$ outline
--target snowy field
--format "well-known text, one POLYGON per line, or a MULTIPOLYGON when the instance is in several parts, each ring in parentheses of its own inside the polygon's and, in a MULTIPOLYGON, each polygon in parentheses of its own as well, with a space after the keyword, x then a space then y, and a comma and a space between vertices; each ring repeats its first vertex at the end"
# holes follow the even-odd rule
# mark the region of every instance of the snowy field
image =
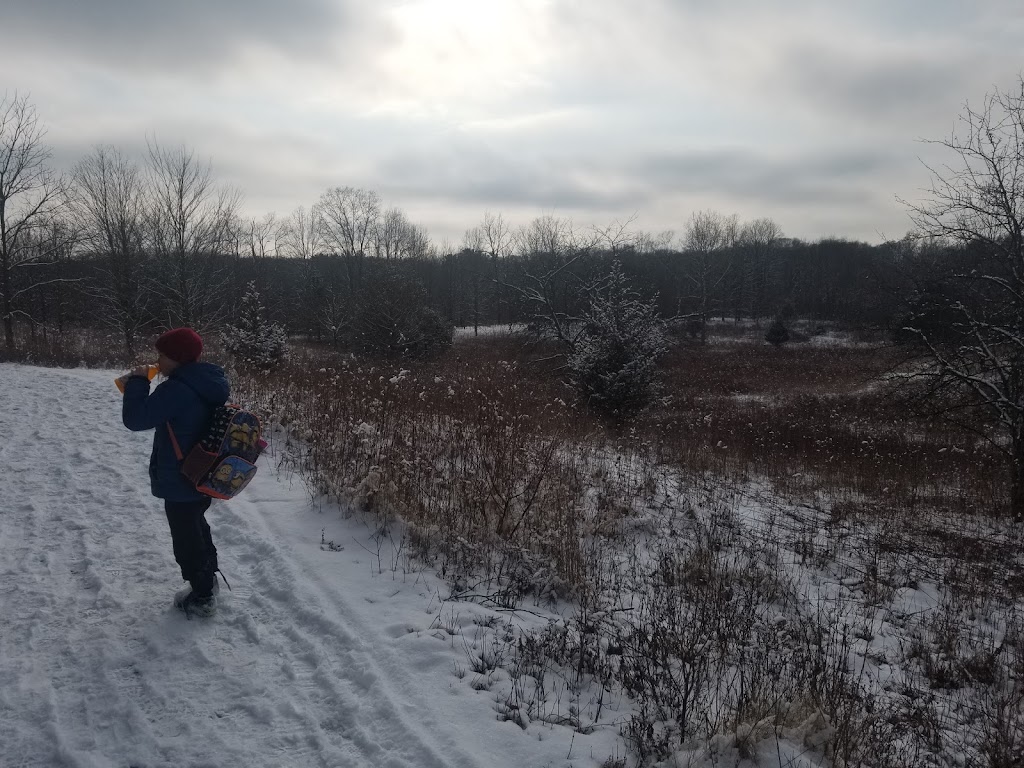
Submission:
POLYGON ((431 574, 417 571, 397 552, 381 552, 361 517, 313 500, 297 478, 275 472, 273 452, 264 458, 260 474, 237 501, 215 502, 208 516, 232 592, 223 588, 216 617, 189 621, 171 606, 172 593, 182 586, 160 501, 150 497, 146 469, 152 433, 129 433, 120 423, 120 399, 109 371, 61 370, 0 363, 0 767, 77 766, 84 768, 319 766, 451 767, 598 766, 622 748, 612 728, 585 735, 566 729, 498 721, 488 692, 475 690, 456 674, 467 658, 461 629, 487 620, 487 609, 461 603, 456 611, 438 599, 446 590, 431 574))

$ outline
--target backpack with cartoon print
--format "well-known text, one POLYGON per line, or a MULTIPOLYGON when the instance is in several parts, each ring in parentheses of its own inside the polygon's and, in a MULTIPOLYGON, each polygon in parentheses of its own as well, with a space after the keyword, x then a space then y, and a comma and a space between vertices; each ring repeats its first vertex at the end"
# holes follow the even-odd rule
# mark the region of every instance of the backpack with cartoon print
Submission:
POLYGON ((261 435, 261 424, 258 417, 237 404, 226 404, 213 407, 209 426, 205 433, 187 454, 183 454, 169 422, 167 426, 175 454, 181 464, 181 472, 198 492, 219 499, 231 499, 243 490, 252 479, 256 472, 255 462, 267 444, 261 435))

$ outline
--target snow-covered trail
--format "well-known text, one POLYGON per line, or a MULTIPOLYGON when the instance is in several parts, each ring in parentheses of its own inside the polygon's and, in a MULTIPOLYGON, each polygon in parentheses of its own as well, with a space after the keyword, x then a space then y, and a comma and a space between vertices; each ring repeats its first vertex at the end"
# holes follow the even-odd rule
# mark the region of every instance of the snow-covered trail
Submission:
POLYGON ((438 607, 428 575, 378 571, 377 553, 364 550, 355 538, 363 523, 316 511, 301 483, 277 476, 269 462, 240 499, 214 505, 208 515, 232 591, 222 590, 217 617, 189 621, 171 606, 171 594, 181 586, 161 503, 149 495, 146 467, 152 432, 131 434, 120 424, 120 402, 109 372, 47 369, 0 364, 0 766, 373 766, 430 768, 543 764, 566 755, 562 744, 540 745, 544 735, 526 741, 516 725, 496 722, 492 709, 451 673, 459 650, 445 633, 428 630, 438 607), (320 548, 321 529, 346 548, 339 553, 320 548))

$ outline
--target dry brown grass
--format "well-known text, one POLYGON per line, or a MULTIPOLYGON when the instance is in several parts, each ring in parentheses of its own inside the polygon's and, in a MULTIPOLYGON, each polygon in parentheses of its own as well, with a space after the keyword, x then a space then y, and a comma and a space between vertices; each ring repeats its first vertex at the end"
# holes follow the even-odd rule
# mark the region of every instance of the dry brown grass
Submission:
POLYGON ((524 580, 537 574, 537 561, 558 563, 547 579, 551 590, 579 580, 578 533, 582 527, 583 476, 587 466, 571 443, 580 428, 563 386, 551 379, 531 378, 514 344, 468 342, 439 361, 416 365, 306 355, 274 374, 240 377, 243 397, 289 433, 289 453, 317 491, 381 514, 384 520, 396 515, 409 525, 414 545, 423 556, 441 558, 441 569, 460 590, 471 590, 470 574, 482 569, 492 599, 516 601, 529 586, 524 580))
MULTIPOLYGON (((843 517, 916 515, 922 509, 952 523, 962 517, 997 516, 1004 509, 1007 490, 998 455, 969 435, 943 425, 917 420, 894 404, 878 379, 894 364, 893 354, 886 347, 797 345, 776 349, 766 345, 733 343, 677 347, 666 360, 664 397, 657 406, 625 426, 606 425, 577 404, 546 349, 537 349, 510 337, 462 341, 441 359, 422 363, 359 360, 312 348, 301 350, 287 367, 269 375, 240 376, 241 395, 289 432, 293 457, 318 491, 410 522, 424 544, 465 542, 466 558, 501 544, 505 568, 509 548, 556 561, 559 578, 571 583, 582 577, 577 542, 585 531, 599 530, 636 511, 638 503, 656 503, 658 466, 688 477, 711 476, 726 483, 768 479, 778 494, 808 500, 843 517)), ((931 538, 949 536, 949 528, 938 526, 931 538)))
POLYGON ((898 360, 894 352, 883 346, 820 347, 799 345, 775 349, 765 345, 730 345, 676 348, 667 365, 667 392, 672 398, 668 405, 645 415, 638 430, 656 437, 662 460, 693 471, 708 471, 737 478, 749 475, 771 478, 783 493, 825 494, 837 500, 854 498, 863 508, 936 508, 961 513, 995 515, 1004 512, 1008 490, 1002 460, 991 446, 978 443, 975 436, 939 422, 916 419, 896 402, 880 380, 898 360))
POLYGON ((504 665, 511 681, 497 697, 499 716, 514 720, 521 714, 585 731, 600 719, 605 700, 624 690, 634 703, 621 731, 637 757, 662 760, 686 742, 725 733, 742 757, 767 733, 801 739, 839 765, 911 765, 954 749, 1001 768, 1017 761, 1024 738, 1020 689, 1008 659, 1020 650, 1013 627, 1024 576, 1014 568, 1019 539, 1004 523, 1008 488, 995 450, 953 426, 916 418, 879 383, 897 359, 886 346, 771 346, 721 339, 705 347, 681 345, 666 360, 663 399, 626 425, 606 425, 578 405, 558 374, 550 352, 506 338, 461 342, 443 359, 417 365, 332 359, 312 349, 272 376, 242 377, 242 396, 262 409, 290 435, 289 454, 317 490, 374 511, 385 526, 398 515, 406 522, 410 548, 448 578, 453 595, 500 607, 518 607, 524 598, 575 597, 575 610, 538 632, 481 642, 489 655, 470 660, 483 688, 495 684, 489 672, 504 665), (913 616, 893 607, 900 592, 924 581, 941 585, 942 603, 913 616), (823 574, 838 588, 825 603, 807 600, 799 583, 801 568, 823 574), (742 519, 740 510, 766 482, 771 500, 762 519, 742 519), (884 689, 874 671, 880 659, 902 670, 901 689, 884 689), (896 648, 871 645, 880 625, 912 639, 896 648), (554 687, 575 698, 568 720, 554 687))

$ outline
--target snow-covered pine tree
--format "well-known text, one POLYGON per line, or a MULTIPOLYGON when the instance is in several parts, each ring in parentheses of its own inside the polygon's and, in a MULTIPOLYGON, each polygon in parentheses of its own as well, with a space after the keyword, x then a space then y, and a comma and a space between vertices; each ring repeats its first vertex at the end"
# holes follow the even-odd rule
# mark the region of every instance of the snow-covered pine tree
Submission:
POLYGON ((286 333, 282 326, 267 320, 265 310, 255 283, 251 280, 241 301, 236 317, 236 324, 227 326, 223 334, 223 340, 226 348, 239 362, 248 367, 266 370, 272 368, 287 357, 286 333))
POLYGON ((646 405, 657 391, 657 361, 666 352, 666 339, 663 321, 659 317, 653 300, 645 301, 629 285, 619 263, 615 262, 609 275, 589 288, 589 304, 582 317, 582 327, 573 340, 567 361, 571 377, 592 408, 604 414, 621 417, 646 405))

